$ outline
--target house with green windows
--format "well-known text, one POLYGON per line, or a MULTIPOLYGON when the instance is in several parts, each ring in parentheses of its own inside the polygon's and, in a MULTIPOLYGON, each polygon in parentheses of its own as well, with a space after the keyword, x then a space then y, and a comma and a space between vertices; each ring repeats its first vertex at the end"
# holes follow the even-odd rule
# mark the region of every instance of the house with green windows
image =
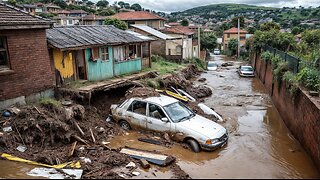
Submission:
POLYGON ((57 86, 67 82, 78 80, 99 81, 121 75, 137 72, 144 68, 151 67, 151 52, 150 43, 152 39, 147 37, 143 38, 137 35, 118 29, 113 26, 91 25, 83 25, 79 26, 61 26, 48 29, 46 33, 48 42, 50 56, 56 72, 57 86))

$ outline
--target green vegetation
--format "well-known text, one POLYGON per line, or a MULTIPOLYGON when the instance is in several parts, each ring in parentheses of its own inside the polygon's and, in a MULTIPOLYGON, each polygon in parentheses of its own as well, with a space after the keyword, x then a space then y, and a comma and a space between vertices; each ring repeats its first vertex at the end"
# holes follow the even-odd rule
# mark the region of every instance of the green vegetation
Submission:
MULTIPOLYGON (((218 43, 217 42, 217 38, 215 34, 213 33, 204 33, 202 29, 200 32, 200 44, 201 50, 212 51, 213 51, 215 47, 216 47, 218 43)), ((196 39, 198 38, 198 35, 197 35, 193 38, 196 39)))
POLYGON ((116 27, 117 28, 124 30, 128 29, 128 27, 126 23, 125 22, 118 19, 113 18, 109 18, 105 20, 104 23, 106 25, 112 25, 116 27))
POLYGON ((43 98, 41 99, 40 99, 39 103, 44 106, 55 107, 59 107, 61 106, 61 102, 57 101, 56 99, 50 98, 43 98))
POLYGON ((183 26, 189 26, 189 21, 186 19, 184 19, 179 23, 183 26))
MULTIPOLYGON (((178 64, 165 59, 163 57, 155 55, 154 54, 151 58, 152 62, 152 67, 151 69, 157 71, 160 75, 171 73, 175 72, 187 66, 185 65, 187 64, 178 64)), ((147 69, 147 70, 151 70, 149 69, 147 69)))
POLYGON ((233 38, 229 40, 228 43, 228 49, 230 53, 230 54, 227 55, 231 56, 236 55, 236 54, 238 47, 238 40, 233 38))

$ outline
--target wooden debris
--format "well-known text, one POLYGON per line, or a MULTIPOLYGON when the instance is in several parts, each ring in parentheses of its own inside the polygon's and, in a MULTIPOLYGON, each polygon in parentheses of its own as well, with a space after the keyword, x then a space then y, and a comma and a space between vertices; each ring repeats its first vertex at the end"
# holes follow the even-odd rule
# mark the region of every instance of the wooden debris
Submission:
POLYGON ((72 144, 71 148, 70 153, 69 151, 68 157, 71 157, 74 153, 75 147, 76 149, 77 141, 76 141, 72 144))
POLYGON ((43 131, 39 125, 37 123, 36 126, 39 130, 39 131, 43 133, 43 131))
POLYGON ((82 136, 86 135, 85 134, 81 128, 76 121, 73 121, 77 129, 78 129, 82 136))
POLYGON ((129 148, 122 148, 120 152, 126 154, 135 159, 144 159, 149 162, 154 164, 162 166, 166 166, 173 162, 175 159, 175 158, 170 156, 162 155, 158 153, 154 153, 140 150, 137 150, 129 148))
POLYGON ((89 145, 87 141, 83 139, 76 135, 72 135, 72 137, 81 142, 87 145, 89 145))
POLYGON ((138 138, 139 141, 153 144, 160 145, 161 143, 162 142, 153 139, 145 138, 138 138))
POLYGON ((141 160, 140 158, 140 163, 143 168, 146 169, 150 168, 150 164, 145 160, 147 159, 142 158, 141 160))
POLYGON ((97 142, 96 141, 93 133, 91 127, 89 128, 91 136, 93 143, 97 142))
POLYGON ((42 114, 39 109, 35 106, 33 106, 38 113, 41 114, 42 114))

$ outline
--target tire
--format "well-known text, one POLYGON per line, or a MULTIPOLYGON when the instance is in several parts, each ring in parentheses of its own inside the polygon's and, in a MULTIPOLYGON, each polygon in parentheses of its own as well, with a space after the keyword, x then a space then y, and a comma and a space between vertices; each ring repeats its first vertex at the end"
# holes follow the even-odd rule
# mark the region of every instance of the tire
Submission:
POLYGON ((130 130, 131 128, 130 124, 126 121, 125 120, 121 120, 119 123, 120 127, 124 129, 125 130, 130 130))
POLYGON ((193 139, 189 139, 188 141, 187 139, 187 143, 193 152, 197 153, 200 152, 200 147, 198 143, 194 140, 193 139))

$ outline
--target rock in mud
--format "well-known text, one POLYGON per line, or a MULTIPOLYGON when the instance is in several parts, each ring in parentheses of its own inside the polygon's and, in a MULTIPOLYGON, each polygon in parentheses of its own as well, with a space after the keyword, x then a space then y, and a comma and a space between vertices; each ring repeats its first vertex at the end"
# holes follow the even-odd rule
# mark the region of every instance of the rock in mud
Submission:
POLYGON ((187 89, 187 93, 189 93, 192 97, 199 98, 207 97, 211 95, 212 95, 212 91, 210 87, 204 85, 200 85, 198 86, 192 86, 187 89))
POLYGON ((201 82, 205 82, 206 80, 206 78, 201 78, 197 81, 201 82))

